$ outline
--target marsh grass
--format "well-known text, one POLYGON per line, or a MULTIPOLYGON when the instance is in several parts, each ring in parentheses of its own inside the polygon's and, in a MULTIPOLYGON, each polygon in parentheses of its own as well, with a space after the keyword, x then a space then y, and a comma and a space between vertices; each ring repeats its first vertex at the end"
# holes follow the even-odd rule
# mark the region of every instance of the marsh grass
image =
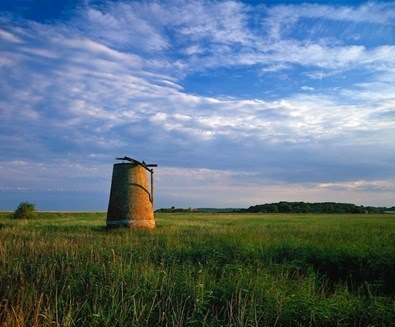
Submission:
POLYGON ((395 215, 351 215, 219 214, 156 214, 157 227, 154 231, 118 229, 106 231, 104 213, 40 213, 36 220, 12 220, 7 213, 0 213, 0 305, 0 326, 200 326, 204 325, 221 326, 317 326, 391 326, 394 320, 395 215))

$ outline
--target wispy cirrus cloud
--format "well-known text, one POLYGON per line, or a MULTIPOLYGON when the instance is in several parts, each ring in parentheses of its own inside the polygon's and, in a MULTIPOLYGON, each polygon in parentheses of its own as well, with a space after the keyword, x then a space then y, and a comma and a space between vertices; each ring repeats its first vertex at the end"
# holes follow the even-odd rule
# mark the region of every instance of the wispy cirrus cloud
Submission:
MULTIPOLYGON (((294 30, 295 25, 304 19, 314 19, 327 20, 337 22, 373 24, 383 26, 387 32, 394 31, 395 4, 391 3, 366 2, 356 7, 346 6, 334 6, 310 3, 304 3, 300 5, 280 5, 267 8, 267 17, 263 21, 265 25, 269 28, 269 35, 274 39, 281 39, 285 37, 294 30)), ((330 28, 320 23, 319 28, 315 27, 309 28, 310 39, 317 30, 321 34, 330 32, 330 28)))
POLYGON ((0 38, 4 41, 14 43, 20 43, 22 42, 20 38, 13 34, 3 29, 0 29, 0 38))
POLYGON ((318 185, 319 188, 323 188, 349 190, 361 189, 366 190, 372 190, 372 191, 376 190, 378 191, 383 190, 394 191, 395 189, 395 183, 393 182, 376 180, 370 181, 361 180, 357 180, 357 181, 346 182, 332 183, 323 183, 318 185))

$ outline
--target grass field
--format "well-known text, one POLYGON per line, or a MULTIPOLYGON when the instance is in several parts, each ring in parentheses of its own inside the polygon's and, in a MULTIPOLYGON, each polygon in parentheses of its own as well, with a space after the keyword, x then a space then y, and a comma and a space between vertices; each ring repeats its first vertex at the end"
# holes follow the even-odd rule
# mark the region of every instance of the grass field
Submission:
POLYGON ((40 213, 37 220, 12 220, 7 213, 0 213, 0 326, 222 326, 393 326, 395 319, 395 214, 377 215, 229 214, 156 214, 157 228, 152 231, 132 231, 125 229, 105 230, 105 213, 40 213))

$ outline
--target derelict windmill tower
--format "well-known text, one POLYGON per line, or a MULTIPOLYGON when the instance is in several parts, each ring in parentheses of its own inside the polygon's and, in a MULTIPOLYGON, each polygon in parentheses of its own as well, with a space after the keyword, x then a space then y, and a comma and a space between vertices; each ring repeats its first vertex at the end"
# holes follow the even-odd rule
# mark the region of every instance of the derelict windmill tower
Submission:
POLYGON ((123 226, 135 228, 155 228, 155 223, 153 209, 153 193, 154 189, 153 178, 153 167, 157 167, 157 164, 147 164, 125 156, 126 157, 116 159, 124 162, 114 164, 113 171, 109 203, 107 215, 107 227, 114 227, 123 226), (147 174, 147 170, 150 174, 150 183, 148 183, 147 174))

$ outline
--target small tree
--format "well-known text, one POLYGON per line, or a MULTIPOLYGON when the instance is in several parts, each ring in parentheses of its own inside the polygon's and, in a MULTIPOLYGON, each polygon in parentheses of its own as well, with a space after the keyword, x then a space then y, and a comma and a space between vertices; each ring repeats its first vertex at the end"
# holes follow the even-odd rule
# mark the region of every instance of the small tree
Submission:
POLYGON ((37 214, 36 213, 35 205, 34 203, 26 202, 21 202, 18 206, 13 215, 13 218, 18 219, 31 219, 36 218, 37 214))

